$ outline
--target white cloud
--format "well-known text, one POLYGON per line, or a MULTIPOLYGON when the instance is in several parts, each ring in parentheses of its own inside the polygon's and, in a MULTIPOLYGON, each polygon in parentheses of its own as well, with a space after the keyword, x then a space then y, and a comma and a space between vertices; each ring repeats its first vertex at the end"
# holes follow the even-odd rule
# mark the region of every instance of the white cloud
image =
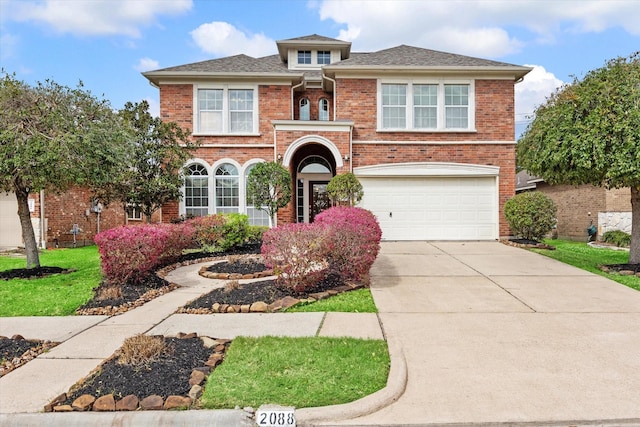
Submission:
POLYGON ((3 32, 0 36, 0 59, 7 59, 13 56, 15 50, 19 43, 18 37, 13 35, 9 33, 3 32))
POLYGON ((158 69, 159 67, 159 62, 155 60, 151 59, 147 57, 143 57, 139 61, 133 68, 138 71, 143 72, 151 70, 158 69))
POLYGON ((197 46, 207 53, 219 56, 228 56, 242 53, 250 56, 257 57, 265 56, 276 52, 275 41, 267 37, 263 33, 255 34, 248 34, 238 29, 234 26, 226 22, 216 21, 207 23, 201 25, 190 33, 197 46))
POLYGON ((546 70, 543 66, 537 65, 525 65, 534 69, 526 75, 523 81, 515 86, 515 104, 516 122, 528 121, 537 107, 545 102, 547 97, 553 93, 555 89, 563 85, 563 81, 559 79, 552 73, 546 70))
POLYGON ((564 31, 579 32, 597 32, 613 27, 621 27, 631 34, 640 35, 640 8, 635 0, 583 0, 579 2, 571 0, 559 0, 543 2, 535 0, 505 0, 483 1, 447 0, 414 1, 400 0, 370 1, 324 0, 309 4, 317 9, 322 20, 331 20, 346 27, 339 32, 338 38, 353 41, 357 50, 376 50, 403 43, 485 57, 498 57, 521 50, 525 43, 550 43, 564 31), (515 28, 531 33, 531 41, 520 40, 508 31, 515 28))
POLYGON ((149 105, 149 113, 150 113, 152 117, 159 117, 160 115, 160 107, 159 102, 157 98, 145 98, 149 105))
POLYGON ((46 24, 59 33, 69 33, 80 36, 87 35, 124 35, 132 37, 140 37, 140 27, 154 24, 158 15, 174 15, 186 12, 192 8, 192 0, 177 0, 167 1, 145 0, 46 0, 44 1, 9 1, 2 5, 8 18, 16 21, 25 22, 32 21, 46 24))

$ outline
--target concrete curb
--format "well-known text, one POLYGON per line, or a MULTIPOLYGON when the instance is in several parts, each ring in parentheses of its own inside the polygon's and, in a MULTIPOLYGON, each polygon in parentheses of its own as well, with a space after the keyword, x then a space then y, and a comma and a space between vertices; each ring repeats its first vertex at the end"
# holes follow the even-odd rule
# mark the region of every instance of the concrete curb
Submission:
POLYGON ((254 426, 253 415, 242 410, 191 410, 187 411, 146 411, 124 412, 82 412, 58 413, 0 414, 0 426, 7 427, 39 427, 43 426, 52 427, 92 427, 117 426, 122 427, 155 426, 187 427, 198 426, 225 427, 247 427, 254 426))
POLYGON ((387 342, 391 364, 386 386, 382 389, 370 395, 349 403, 322 407, 300 409, 295 411, 296 423, 299 427, 306 427, 321 426, 328 422, 332 424, 337 421, 355 418, 375 412, 395 402, 405 391, 408 375, 407 365, 402 348, 398 342, 391 337, 387 337, 387 342))

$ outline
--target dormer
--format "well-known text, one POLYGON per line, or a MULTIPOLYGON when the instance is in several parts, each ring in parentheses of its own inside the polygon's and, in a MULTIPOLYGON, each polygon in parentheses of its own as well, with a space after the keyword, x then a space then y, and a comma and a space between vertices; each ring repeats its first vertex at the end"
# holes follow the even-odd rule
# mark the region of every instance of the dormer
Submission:
POLYGON ((331 64, 347 59, 350 55, 351 43, 314 34, 313 35, 277 41, 278 50, 281 60, 288 65, 288 69, 308 71, 320 70, 323 66, 331 64))

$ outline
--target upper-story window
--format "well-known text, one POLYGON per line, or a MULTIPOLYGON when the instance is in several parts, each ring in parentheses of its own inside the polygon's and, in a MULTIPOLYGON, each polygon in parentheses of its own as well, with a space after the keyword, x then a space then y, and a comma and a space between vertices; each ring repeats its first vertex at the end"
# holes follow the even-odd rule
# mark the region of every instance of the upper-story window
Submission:
POLYGON ((300 100, 299 115, 299 119, 302 120, 310 120, 310 103, 308 98, 302 98, 300 100))
POLYGON ((331 52, 329 51, 317 51, 317 63, 321 65, 330 64, 331 60, 331 52))
POLYGON ((469 131, 474 129, 473 107, 474 91, 473 82, 457 83, 449 83, 442 81, 436 83, 412 81, 401 82, 380 83, 378 106, 378 128, 384 130, 432 130, 436 131, 459 130, 465 130, 469 131))
POLYGON ((309 50, 299 50, 298 53, 298 64, 311 64, 312 62, 312 58, 311 51, 309 50))
POLYGON ((198 87, 195 91, 195 102, 196 108, 194 116, 194 134, 225 134, 229 133, 240 134, 255 133, 257 124, 257 104, 256 95, 257 91, 253 88, 236 87, 228 85, 220 87, 210 88, 198 87))
POLYGON ((329 119, 329 103, 327 99, 322 97, 319 101, 319 120, 324 121, 328 121, 329 119))

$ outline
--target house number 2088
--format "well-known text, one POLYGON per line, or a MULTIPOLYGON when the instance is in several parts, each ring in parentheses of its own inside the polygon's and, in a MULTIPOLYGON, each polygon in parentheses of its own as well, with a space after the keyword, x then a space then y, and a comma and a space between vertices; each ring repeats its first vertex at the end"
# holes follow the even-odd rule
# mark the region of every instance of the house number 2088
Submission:
POLYGON ((259 426, 270 427, 279 427, 283 426, 288 427, 295 427, 296 423, 295 416, 293 411, 277 411, 279 410, 270 411, 258 411, 256 414, 257 421, 259 426))

